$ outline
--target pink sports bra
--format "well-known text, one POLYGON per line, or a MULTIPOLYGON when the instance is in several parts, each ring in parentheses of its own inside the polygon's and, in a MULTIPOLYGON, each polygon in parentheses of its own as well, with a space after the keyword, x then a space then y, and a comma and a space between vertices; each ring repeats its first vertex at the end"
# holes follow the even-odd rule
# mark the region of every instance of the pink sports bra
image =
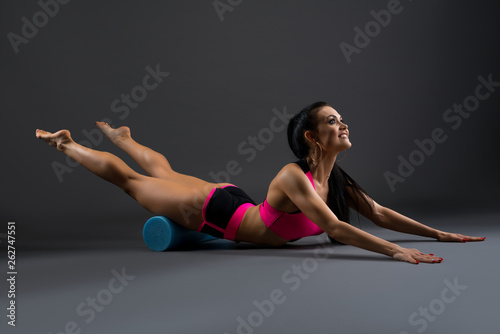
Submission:
MULTIPOLYGON (((268 203, 266 198, 261 205, 259 210, 261 218, 269 229, 284 239, 289 240, 297 239, 314 235, 318 235, 325 232, 315 224, 300 211, 292 213, 285 213, 274 208, 268 203)), ((306 161, 300 160, 295 162, 300 166, 315 188, 314 182, 308 165, 306 161)))

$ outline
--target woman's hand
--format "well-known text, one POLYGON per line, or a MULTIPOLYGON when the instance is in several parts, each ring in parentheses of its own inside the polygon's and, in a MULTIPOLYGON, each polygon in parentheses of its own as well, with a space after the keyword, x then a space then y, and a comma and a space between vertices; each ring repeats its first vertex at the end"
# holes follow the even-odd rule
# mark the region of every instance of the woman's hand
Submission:
POLYGON ((415 264, 419 264, 420 262, 433 263, 440 263, 444 258, 437 257, 432 254, 426 254, 421 252, 416 249, 411 249, 399 247, 392 255, 393 259, 401 261, 409 262, 415 264))
POLYGON ((485 237, 476 237, 468 236, 456 233, 441 232, 437 238, 438 241, 447 242, 458 242, 477 241, 483 241, 487 238, 485 237))

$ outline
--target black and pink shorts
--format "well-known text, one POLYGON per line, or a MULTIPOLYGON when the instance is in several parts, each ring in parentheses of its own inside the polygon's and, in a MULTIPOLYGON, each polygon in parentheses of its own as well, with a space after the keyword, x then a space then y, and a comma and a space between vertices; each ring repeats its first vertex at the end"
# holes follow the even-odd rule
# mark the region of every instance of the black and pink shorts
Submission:
POLYGON ((202 211, 204 222, 199 226, 198 231, 209 234, 215 237, 234 241, 237 232, 243 218, 244 214, 249 207, 256 205, 252 198, 239 188, 233 185, 229 185, 219 188, 214 188, 208 196, 204 203, 202 211))

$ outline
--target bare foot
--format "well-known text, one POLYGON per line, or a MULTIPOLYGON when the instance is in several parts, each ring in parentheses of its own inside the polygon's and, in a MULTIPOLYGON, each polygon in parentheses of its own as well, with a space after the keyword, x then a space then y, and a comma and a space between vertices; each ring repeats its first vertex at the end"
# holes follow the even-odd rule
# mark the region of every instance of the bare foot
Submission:
POLYGON ((36 129, 36 137, 43 140, 51 146, 56 147, 59 151, 63 151, 65 144, 73 142, 71 135, 69 130, 63 129, 65 130, 60 130, 54 133, 51 133, 40 129, 36 129))
POLYGON ((109 139, 116 145, 125 140, 131 138, 131 135, 130 128, 126 126, 122 126, 116 129, 111 128, 108 123, 96 121, 97 122, 95 122, 98 127, 105 135, 108 139, 109 139))

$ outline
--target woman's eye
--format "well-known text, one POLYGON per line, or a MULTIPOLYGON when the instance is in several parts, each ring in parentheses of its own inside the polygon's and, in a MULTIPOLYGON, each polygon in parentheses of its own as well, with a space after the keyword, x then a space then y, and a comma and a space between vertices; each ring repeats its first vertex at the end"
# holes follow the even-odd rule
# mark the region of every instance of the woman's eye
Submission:
POLYGON ((336 123, 335 122, 335 119, 331 118, 333 119, 330 119, 329 123, 332 124, 336 123))

